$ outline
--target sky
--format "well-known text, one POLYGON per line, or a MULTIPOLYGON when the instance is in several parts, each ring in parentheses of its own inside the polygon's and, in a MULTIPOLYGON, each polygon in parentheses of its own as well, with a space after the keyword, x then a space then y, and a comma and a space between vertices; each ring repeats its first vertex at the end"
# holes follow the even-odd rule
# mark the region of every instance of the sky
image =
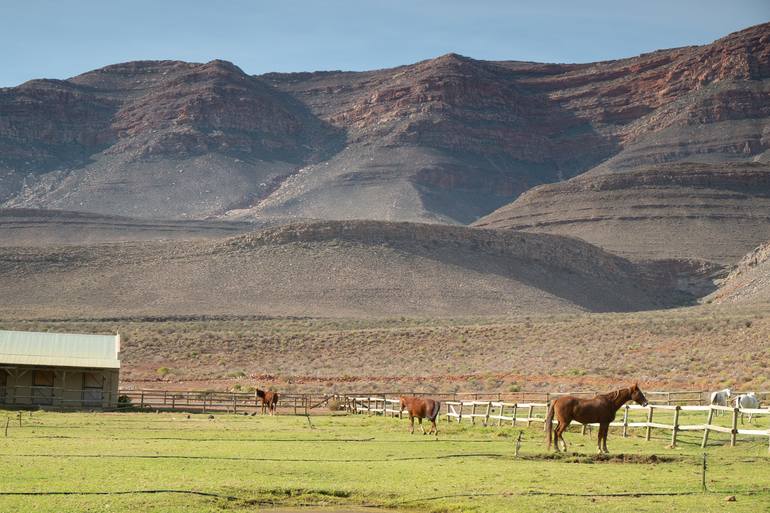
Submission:
POLYGON ((248 73, 257 74, 273 71, 354 70, 374 69, 407 64, 453 52, 479 59, 551 62, 587 62, 633 56, 658 49, 708 43, 726 34, 770 20, 770 0, 652 0, 636 1, 614 0, 525 1, 479 0, 250 0, 97 0, 0 0, 0 87, 13 86, 33 78, 66 78, 107 65, 131 60, 168 59, 203 62, 218 58, 231 61, 248 73))

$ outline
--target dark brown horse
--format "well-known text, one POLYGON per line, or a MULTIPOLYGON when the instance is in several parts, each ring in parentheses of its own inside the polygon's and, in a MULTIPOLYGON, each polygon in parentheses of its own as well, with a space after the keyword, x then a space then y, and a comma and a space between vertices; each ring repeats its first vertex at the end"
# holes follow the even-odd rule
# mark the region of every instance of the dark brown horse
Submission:
POLYGON ((598 395, 591 399, 582 399, 572 396, 564 396, 557 399, 551 404, 547 414, 546 423, 549 451, 553 442, 558 453, 559 449, 559 439, 563 443, 565 453, 568 447, 562 435, 573 420, 583 424, 599 423, 598 444, 598 453, 608 453, 607 446, 607 436, 610 423, 615 420, 616 412, 627 402, 632 400, 643 406, 649 404, 636 383, 630 387, 622 389, 606 394, 598 395), (552 422, 555 415, 557 419, 557 426, 553 428, 552 422))
POLYGON ((271 391, 265 391, 257 389, 256 392, 257 397, 261 399, 262 414, 265 414, 266 408, 270 415, 274 415, 276 412, 276 408, 278 400, 278 393, 271 391))
POLYGON ((418 419, 423 434, 427 434, 422 425, 422 419, 425 418, 431 421, 432 426, 428 433, 434 433, 438 435, 436 420, 440 410, 440 402, 432 399, 406 396, 400 396, 400 412, 407 410, 411 424, 410 433, 414 434, 414 418, 418 419))

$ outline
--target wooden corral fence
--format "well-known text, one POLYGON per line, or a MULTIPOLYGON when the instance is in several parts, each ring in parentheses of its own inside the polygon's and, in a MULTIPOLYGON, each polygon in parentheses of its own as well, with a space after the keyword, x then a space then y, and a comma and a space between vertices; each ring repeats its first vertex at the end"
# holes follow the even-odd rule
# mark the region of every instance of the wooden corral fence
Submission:
MULTIPOLYGON (((261 401, 254 392, 181 391, 145 390, 121 390, 118 409, 129 409, 171 411, 184 411, 208 413, 212 412, 251 413, 255 411, 261 411, 261 401)), ((331 395, 296 394, 283 394, 279 393, 277 408, 280 414, 307 415, 313 410, 319 408, 326 408, 331 400, 342 400, 341 396, 331 395)))
MULTIPOLYGON (((623 436, 627 436, 629 429, 644 429, 645 439, 649 441, 653 429, 670 431, 671 447, 676 446, 678 434, 684 431, 703 431, 702 447, 706 447, 710 432, 730 434, 730 445, 735 447, 738 435, 767 438, 770 452, 770 429, 748 429, 738 425, 743 416, 770 415, 769 407, 753 409, 711 405, 652 404, 644 407, 633 404, 625 404, 617 414, 623 417, 610 426, 622 428, 623 436), (703 424, 684 424, 682 414, 687 414, 686 421, 692 418, 692 413, 703 414, 703 424), (729 427, 716 422, 716 417, 729 413, 729 427)), ((530 426, 534 423, 545 425, 547 412, 550 402, 511 402, 475 399, 466 401, 458 400, 442 400, 443 415, 447 422, 462 422, 466 420, 472 424, 491 425, 530 426)), ((400 401, 383 396, 353 396, 345 398, 344 403, 350 413, 401 417, 400 401)), ((581 425, 584 435, 587 427, 598 427, 598 424, 581 425)), ((648 400, 653 393, 646 393, 648 400)), ((549 394, 554 398, 561 394, 549 394)))

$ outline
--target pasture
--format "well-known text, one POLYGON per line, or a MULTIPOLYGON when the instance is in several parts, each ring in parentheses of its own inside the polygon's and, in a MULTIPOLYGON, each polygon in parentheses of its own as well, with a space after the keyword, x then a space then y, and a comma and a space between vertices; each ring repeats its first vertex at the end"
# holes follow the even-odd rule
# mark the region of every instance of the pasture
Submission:
MULTIPOLYGON (((0 511, 70 512, 79 511, 238 512, 278 506, 349 508, 357 506, 381 507, 396 511, 471 512, 596 510, 601 511, 762 511, 770 502, 770 473, 766 439, 741 439, 736 447, 728 447, 729 435, 713 433, 708 448, 707 492, 701 491, 701 433, 681 433, 676 450, 667 448, 670 433, 654 430, 648 443, 642 430, 634 430, 624 439, 616 428, 609 433, 610 457, 595 457, 595 430, 583 437, 575 425, 565 436, 571 448, 567 455, 555 456, 544 450, 542 426, 520 427, 447 423, 442 415, 439 438, 407 434, 407 421, 383 416, 347 415, 252 417, 228 414, 215 415, 174 413, 79 413, 23 412, 20 428, 16 412, 0 412, 0 419, 10 418, 7 437, 0 436, 0 460, 3 470, 0 486, 0 511), (515 454, 515 440, 521 430, 524 438, 517 458, 515 454), (724 502, 729 495, 736 495, 736 502, 724 502)), ((756 420, 758 428, 768 428, 768 417, 756 420)))

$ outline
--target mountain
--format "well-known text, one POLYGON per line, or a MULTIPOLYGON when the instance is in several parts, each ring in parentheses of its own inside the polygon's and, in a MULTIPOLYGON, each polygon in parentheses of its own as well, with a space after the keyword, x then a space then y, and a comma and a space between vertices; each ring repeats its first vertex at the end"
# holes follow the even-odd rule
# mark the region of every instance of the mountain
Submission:
POLYGON ((754 304, 761 303, 770 304, 770 242, 766 242, 747 254, 720 284, 718 289, 704 298, 702 302, 718 304, 754 304))
MULTIPOLYGON (((457 224, 469 224, 499 208, 507 209, 484 221, 485 225, 507 227, 506 222, 489 222, 506 216, 511 202, 531 188, 588 173, 592 176, 648 170, 654 176, 658 166, 684 162, 711 165, 736 164, 731 170, 742 176, 745 168, 764 177, 765 169, 748 164, 767 165, 770 55, 770 23, 743 30, 708 45, 660 51, 624 60, 584 64, 546 64, 510 61, 481 61, 453 54, 397 68, 363 72, 338 71, 251 76, 224 60, 200 64, 171 61, 144 61, 113 65, 66 80, 36 80, 0 91, 0 206, 73 210, 143 218, 310 219, 370 219, 457 224)), ((760 204, 755 211, 759 219, 767 213, 760 204)), ((565 207, 564 221, 574 217, 565 207)), ((640 187, 629 186, 632 197, 640 187)), ((591 197, 575 200, 591 204, 591 197)))
POLYGON ((598 174, 591 172, 561 183, 541 186, 529 191, 513 202, 476 222, 475 226, 487 228, 508 229, 575 236, 625 257, 640 260, 667 258, 695 258, 731 266, 760 241, 770 239, 770 166, 761 162, 696 163, 690 162, 673 162, 654 165, 644 165, 619 172, 598 174))
POLYGON ((695 269, 689 262, 671 261, 649 265, 632 263, 579 240, 565 237, 439 225, 365 221, 325 221, 279 226, 225 239, 135 242, 35 247, 0 247, 0 313, 5 317, 63 317, 144 315, 169 316, 207 314, 382 317, 387 316, 467 316, 546 312, 615 311, 647 310, 689 304, 712 289, 708 268, 695 269))
POLYGON ((760 242, 770 238, 770 52, 770 25, 765 23, 719 40, 711 45, 658 52, 632 60, 597 65, 574 74, 571 83, 566 76, 539 83, 583 114, 610 121, 605 127, 618 144, 618 152, 586 173, 567 181, 537 187, 475 223, 479 227, 515 229, 576 236, 631 258, 700 258, 730 265, 760 242), (594 79, 599 76, 607 77, 606 82, 594 79))

